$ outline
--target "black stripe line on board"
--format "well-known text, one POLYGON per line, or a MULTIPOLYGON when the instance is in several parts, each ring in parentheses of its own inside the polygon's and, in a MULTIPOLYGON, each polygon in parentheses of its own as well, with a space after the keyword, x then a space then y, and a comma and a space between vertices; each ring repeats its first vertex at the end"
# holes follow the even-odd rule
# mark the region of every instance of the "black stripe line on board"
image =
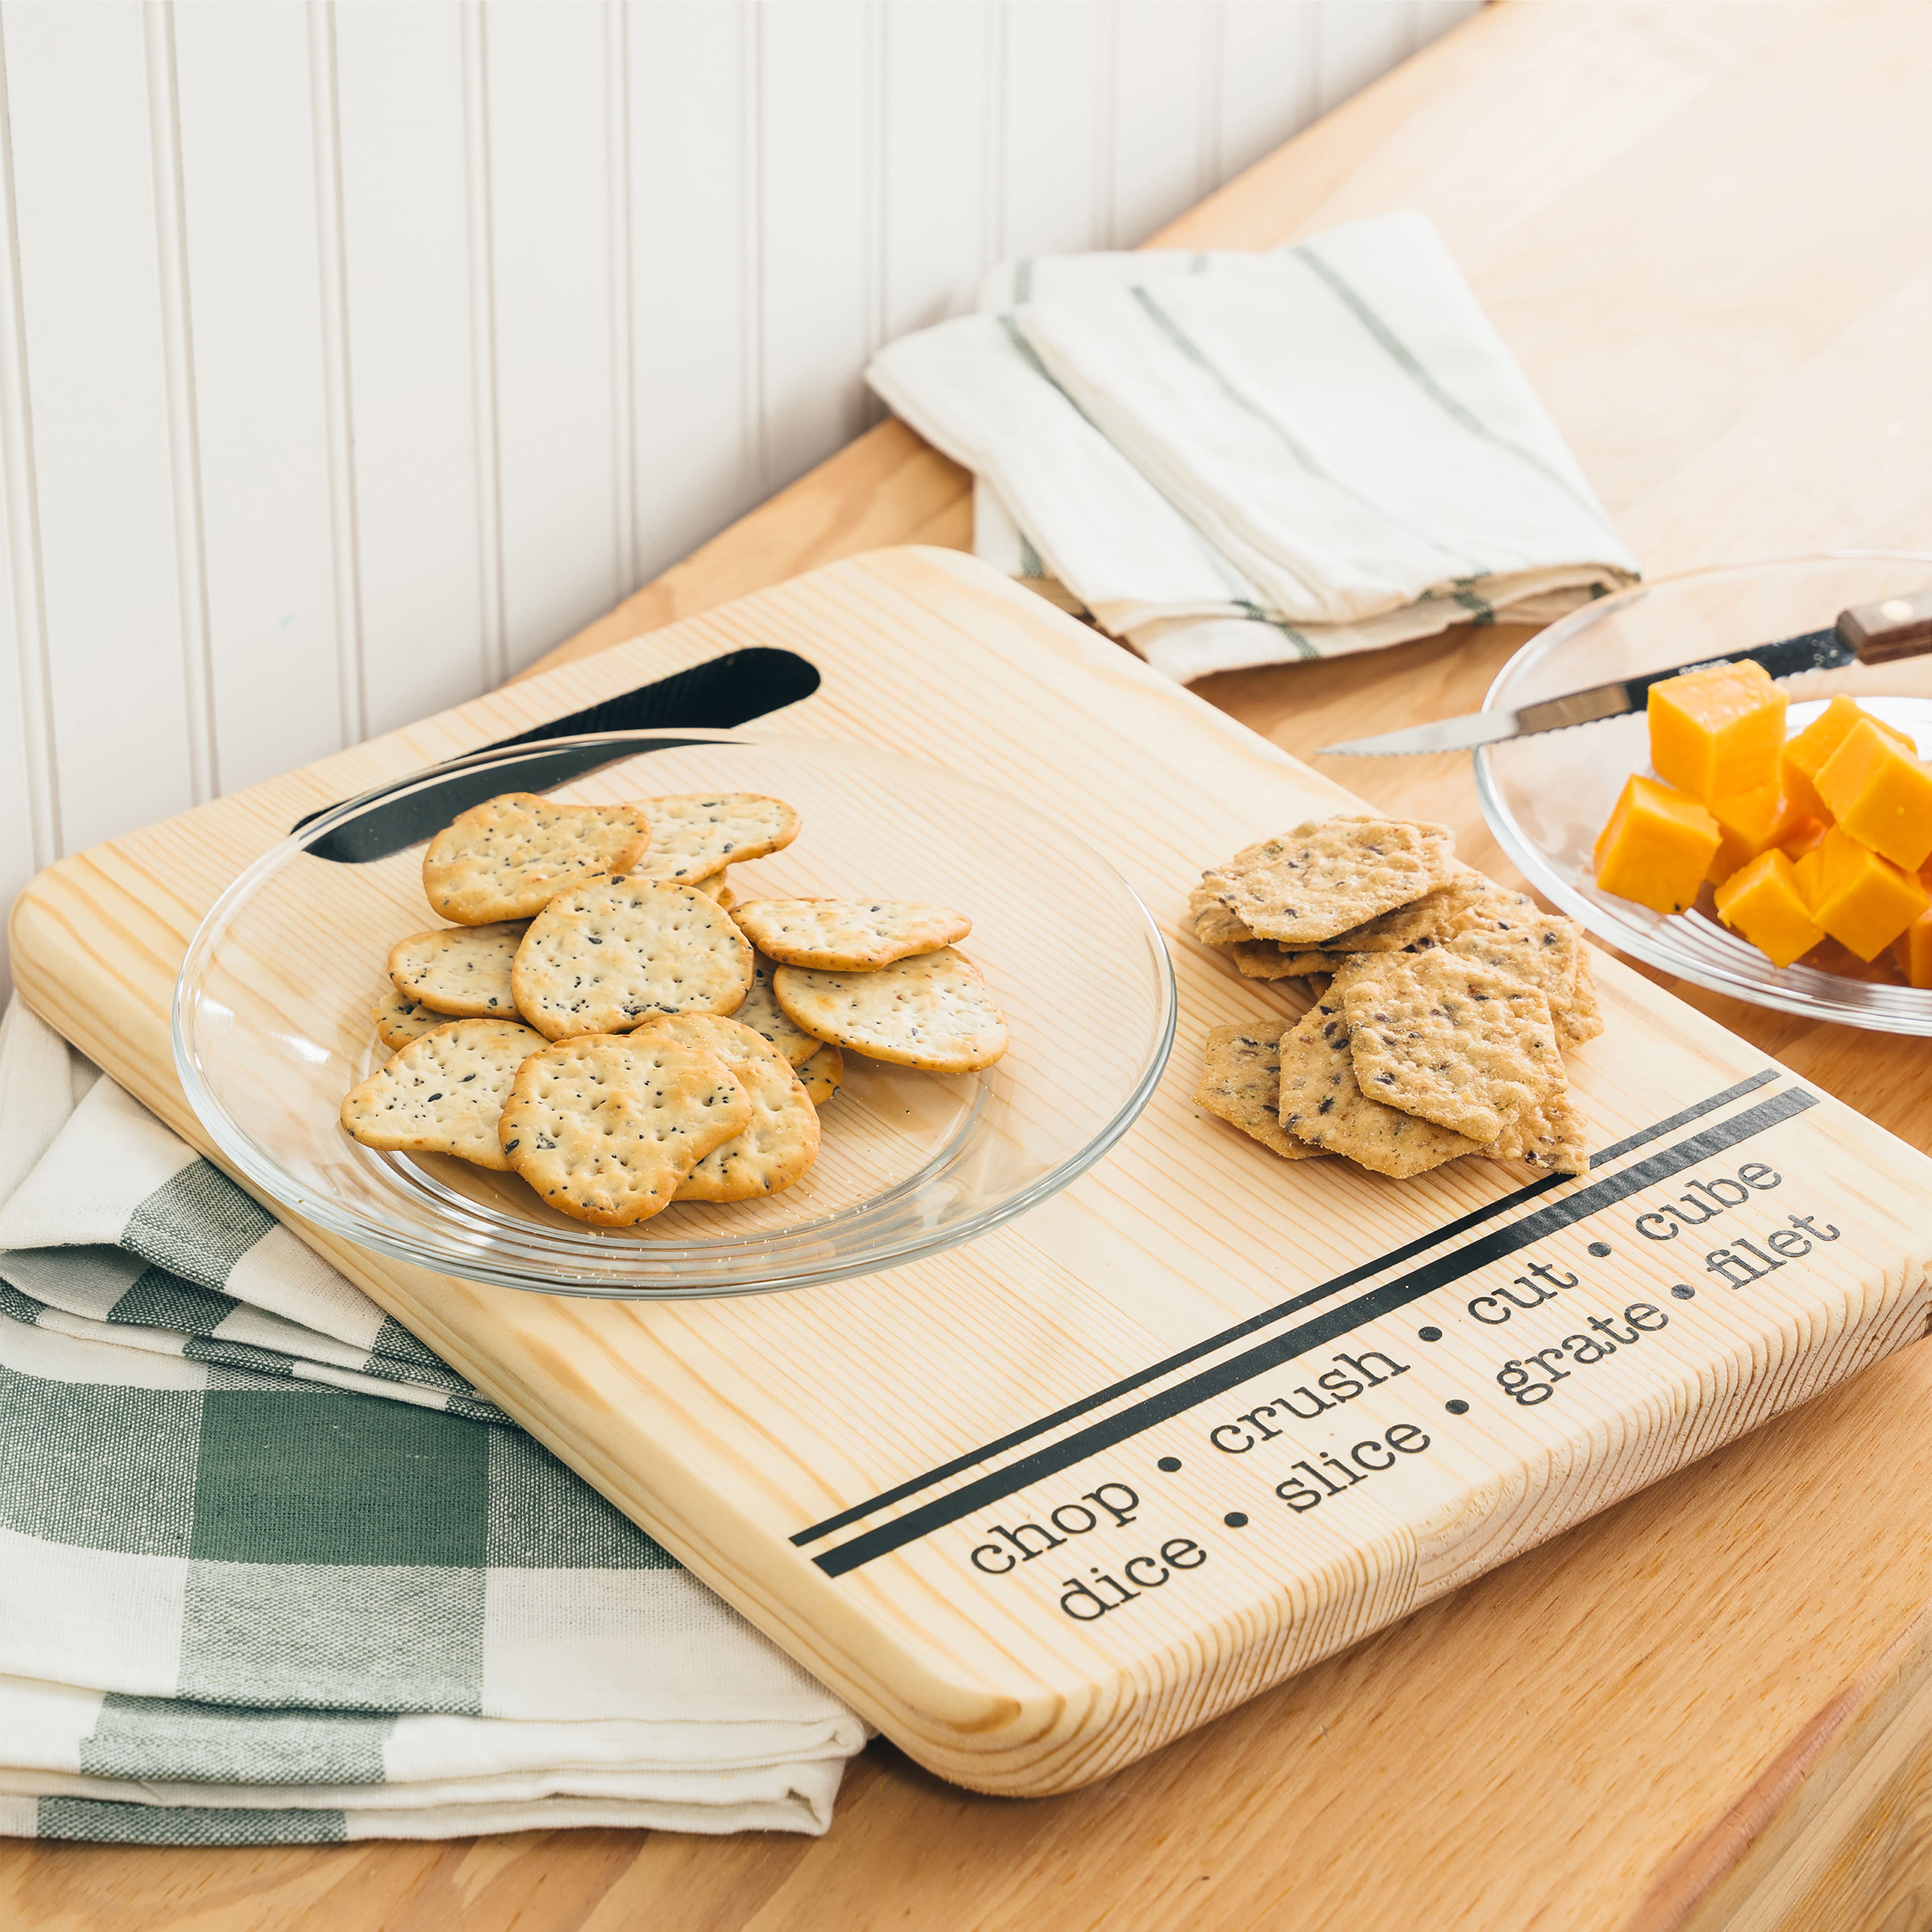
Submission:
MULTIPOLYGON (((1574 1177, 1551 1174, 1310 1288, 956 1459, 921 1474, 795 1534, 790 1540, 796 1546, 808 1544, 1090 1411, 1312 1304, 1560 1186, 1574 1177)), ((1777 1069, 1766 1069, 1592 1156, 1592 1170, 1764 1086, 1777 1077, 1777 1069)))
POLYGON ((1155 1396, 813 1558, 829 1576, 841 1576, 1058 1472, 1421 1298, 1816 1106, 1816 1096, 1792 1088, 1474 1243, 1372 1290, 1155 1396))

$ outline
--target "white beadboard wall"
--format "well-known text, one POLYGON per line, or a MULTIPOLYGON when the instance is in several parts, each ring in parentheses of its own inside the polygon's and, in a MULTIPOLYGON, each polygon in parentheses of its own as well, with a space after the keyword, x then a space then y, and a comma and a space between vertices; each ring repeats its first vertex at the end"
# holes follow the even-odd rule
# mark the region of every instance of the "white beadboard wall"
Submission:
POLYGON ((1475 8, 1475 0, 3 0, 0 32, 0 905, 52 859, 456 701, 500 680, 824 457, 874 418, 859 371, 881 341, 962 309, 986 266, 1005 254, 1130 245, 1475 8))

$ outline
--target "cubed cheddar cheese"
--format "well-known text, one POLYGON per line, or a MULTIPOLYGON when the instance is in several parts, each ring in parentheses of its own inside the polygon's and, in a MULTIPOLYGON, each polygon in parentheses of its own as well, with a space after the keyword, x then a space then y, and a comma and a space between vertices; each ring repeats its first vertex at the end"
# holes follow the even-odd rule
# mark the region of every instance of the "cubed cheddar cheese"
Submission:
POLYGON ((1793 880, 1808 910, 1815 912, 1820 895, 1822 869, 1822 834, 1820 842, 1793 860, 1793 880))
POLYGON ((1932 909, 1916 919, 1892 943, 1893 957, 1912 988, 1932 991, 1932 909))
POLYGON ((1696 801, 1651 779, 1633 775, 1625 786, 1594 848, 1598 883, 1605 890, 1666 914, 1683 911, 1694 901, 1720 839, 1719 827, 1710 813, 1696 801))
POLYGON ((1778 968, 1787 966, 1820 943, 1825 934, 1813 920, 1796 882, 1792 862, 1783 851, 1772 848, 1757 856, 1718 887, 1714 898, 1720 918, 1763 952, 1778 968))
POLYGON ((1862 959, 1870 962, 1932 905, 1932 896, 1916 875, 1904 871, 1834 826, 1814 856, 1819 868, 1815 890, 1806 896, 1814 922, 1862 959))
POLYGON ((1862 844, 1906 870, 1915 871, 1932 855, 1932 778, 1916 759, 1867 718, 1858 722, 1816 775, 1815 786, 1838 826, 1862 844))
POLYGON ((1809 817, 1801 818, 1790 835, 1779 842, 1780 848, 1797 865, 1807 854, 1815 852, 1822 844, 1830 827, 1827 821, 1809 817))
POLYGON ((1780 758, 1780 777, 1784 793, 1796 806, 1816 818, 1828 818, 1830 813, 1815 784, 1818 773, 1858 723, 1868 719, 1880 732, 1895 740, 1909 754, 1915 749, 1910 738, 1866 713, 1854 700, 1841 694, 1833 698, 1822 713, 1785 744, 1780 758))
POLYGON ((1720 842, 1708 872, 1712 883, 1718 884, 1772 848, 1781 846, 1813 820, 1785 800, 1774 784, 1713 802, 1707 808, 1720 828, 1720 842))
POLYGON ((1649 688, 1648 715, 1652 765, 1665 782, 1704 805, 1778 783, 1787 696, 1756 663, 1748 661, 1712 667, 1666 680, 1649 688))

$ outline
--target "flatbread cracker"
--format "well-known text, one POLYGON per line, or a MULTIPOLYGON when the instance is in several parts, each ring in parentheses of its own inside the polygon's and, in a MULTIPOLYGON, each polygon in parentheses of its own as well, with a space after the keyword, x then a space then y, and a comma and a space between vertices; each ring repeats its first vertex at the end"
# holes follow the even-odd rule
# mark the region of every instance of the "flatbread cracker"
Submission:
POLYGON ((1493 1159, 1522 1161, 1552 1172, 1580 1175, 1590 1171, 1586 1126, 1565 1084, 1525 1108, 1507 1125, 1501 1138, 1482 1150, 1493 1159))
POLYGON ((1559 1040, 1568 1045, 1580 1045, 1602 1033, 1603 1024, 1580 928, 1565 916, 1540 913, 1531 902, 1525 910, 1485 906, 1467 914, 1447 949, 1540 990, 1548 1002, 1559 1040))
POLYGON ((1363 1091, 1393 1106, 1481 1143, 1497 1140, 1510 1119, 1564 1082, 1562 1064, 1546 1002, 1540 993, 1513 977, 1444 950, 1413 955, 1374 956, 1376 970, 1354 976, 1340 996, 1357 1078, 1363 1091))
POLYGON ((1007 1030, 976 968, 962 953, 947 948, 898 962, 876 972, 836 974, 781 965, 772 982, 777 1002, 788 1018, 814 1037, 889 1062, 949 1073, 976 1070, 994 1063, 1006 1049, 1007 1030))
POLYGON ((345 1098, 340 1114, 343 1126, 362 1144, 379 1150, 446 1154, 494 1171, 508 1171, 511 1165, 498 1140, 497 1123, 520 1064, 545 1043, 532 1030, 512 1020, 470 1018, 447 1021, 405 1046, 345 1098))
POLYGON ((397 943, 388 955, 388 970, 398 992, 446 1016, 514 1016, 516 1012, 511 983, 511 964, 527 924, 512 921, 432 930, 410 935, 397 943))
POLYGON ((968 916, 941 905, 898 900, 773 899, 745 902, 734 913, 736 922, 759 951, 782 964, 824 970, 850 972, 878 970, 897 960, 934 951, 966 938, 972 928, 968 916))
POLYGON ((1305 976, 1318 973, 1333 973, 1342 956, 1329 950, 1297 949, 1275 941, 1256 940, 1231 945, 1226 950, 1243 976, 1265 980, 1305 976))
POLYGON ((670 1040, 716 1055, 745 1090, 752 1108, 751 1120, 740 1132, 705 1155, 674 1191, 675 1200, 727 1202, 759 1198, 781 1191, 803 1176, 816 1157, 820 1136, 816 1109, 788 1059, 755 1032, 730 1018, 682 1013, 650 1019, 628 1037, 641 1045, 657 1037, 670 1040))
POLYGON ((1204 875, 1203 887, 1257 937, 1311 946, 1421 898, 1438 883, 1435 855, 1422 835, 1425 830, 1448 837, 1442 829, 1370 818, 1336 818, 1306 822, 1282 836, 1245 849, 1224 868, 1204 875))
POLYGON ((701 1160, 749 1124, 754 1110, 745 1090, 715 1055, 669 1039, 590 1034, 542 1047, 519 1067, 497 1130, 508 1161, 550 1206, 592 1226, 628 1226, 662 1211, 701 1160))
POLYGON ((532 921, 515 954, 511 980, 519 1012, 548 1039, 620 1033, 661 1012, 706 1012, 730 1015, 742 1004, 753 982, 752 950, 730 917, 709 897, 690 887, 631 878, 598 877, 556 896, 532 921))
POLYGON ((764 795, 734 792, 662 796, 637 801, 637 808, 646 816, 650 828, 650 849, 628 868, 638 878, 688 884, 718 873, 730 864, 764 856, 791 844, 801 826, 798 812, 784 801, 764 795))
POLYGON ((1188 908, 1197 938, 1204 944, 1219 946, 1252 940, 1254 935, 1245 924, 1235 916, 1204 885, 1194 889, 1189 897, 1188 908))
POLYGON ((1435 888, 1412 904, 1383 914, 1329 939, 1326 949, 1334 952, 1375 952, 1402 951, 1425 944, 1445 941, 1458 929, 1460 920, 1480 902, 1489 882, 1466 868, 1464 873, 1435 888))
POLYGON ((1480 1144, 1370 1099, 1363 1093, 1355 1076, 1348 1027, 1331 990, 1283 1036, 1280 1045, 1281 1118, 1283 1126, 1298 1137, 1375 1172, 1398 1178, 1408 1178, 1461 1156, 1484 1151, 1480 1144))
POLYGON ((839 1046, 823 1044, 795 1070, 800 1082, 815 1108, 821 1109, 835 1097, 843 1081, 843 1054, 839 1046))
POLYGON ((1280 1089, 1280 1039, 1274 1028, 1224 1024, 1214 1027, 1208 1035, 1203 1077, 1193 1096, 1195 1102, 1287 1160, 1319 1157, 1324 1150, 1301 1140, 1282 1127, 1279 1113, 1280 1089))
POLYGON ((588 874, 626 870, 644 854, 651 839, 651 825, 642 810, 635 806, 578 806, 558 803, 531 793, 509 793, 490 799, 464 812, 430 841, 422 864, 424 892, 438 914, 456 923, 470 926, 531 917, 555 894, 588 874))
POLYGON ((451 1016, 428 1008, 408 998, 391 984, 380 997, 370 1012, 380 1040, 393 1052, 438 1027, 448 1024, 451 1016))

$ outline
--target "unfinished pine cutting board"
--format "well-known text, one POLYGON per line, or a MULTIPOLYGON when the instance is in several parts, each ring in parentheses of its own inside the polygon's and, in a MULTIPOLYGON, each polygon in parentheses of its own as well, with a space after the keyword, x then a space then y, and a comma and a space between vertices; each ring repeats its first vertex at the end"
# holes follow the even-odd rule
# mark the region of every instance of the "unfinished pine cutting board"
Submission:
POLYGON ((168 1028, 175 971, 200 916, 233 876, 310 810, 739 647, 784 647, 818 668, 818 690, 748 729, 881 745, 1014 789, 1110 852, 1168 935, 1180 987, 1178 1042, 1153 1102, 1120 1144, 1066 1192, 977 1243, 881 1274, 776 1296, 650 1304, 541 1298, 438 1276, 290 1225, 916 1759, 950 1779, 1003 1793, 1052 1793, 1100 1776, 1924 1334, 1932 1163, 1606 957, 1595 962, 1608 1030, 1570 1059, 1596 1163, 1574 1180, 1472 1160, 1397 1184, 1328 1160, 1286 1164, 1190 1105, 1207 1030, 1222 1021, 1287 1020, 1297 1004, 1191 942, 1184 902, 1203 865, 1259 836, 1353 802, 1347 794, 985 568, 950 552, 902 549, 853 560, 533 680, 49 868, 14 909, 15 971, 28 1003, 190 1140, 207 1145, 176 1081, 168 1028))

